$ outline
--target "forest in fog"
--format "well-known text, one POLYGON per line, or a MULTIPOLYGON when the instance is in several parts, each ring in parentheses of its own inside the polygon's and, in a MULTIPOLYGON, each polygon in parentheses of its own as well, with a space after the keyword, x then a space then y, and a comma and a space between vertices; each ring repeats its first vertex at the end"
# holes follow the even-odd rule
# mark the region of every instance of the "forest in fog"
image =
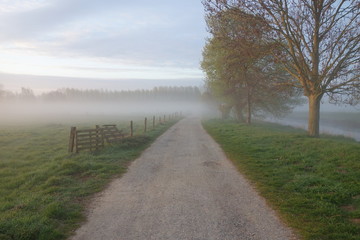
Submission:
POLYGON ((201 94, 199 88, 195 87, 169 87, 155 87, 151 90, 121 90, 123 91, 115 90, 93 89, 81 90, 83 89, 65 88, 51 91, 36 95, 31 88, 21 88, 21 92, 12 92, 0 88, 0 101, 42 101, 46 102, 69 101, 194 101, 199 100, 201 94))

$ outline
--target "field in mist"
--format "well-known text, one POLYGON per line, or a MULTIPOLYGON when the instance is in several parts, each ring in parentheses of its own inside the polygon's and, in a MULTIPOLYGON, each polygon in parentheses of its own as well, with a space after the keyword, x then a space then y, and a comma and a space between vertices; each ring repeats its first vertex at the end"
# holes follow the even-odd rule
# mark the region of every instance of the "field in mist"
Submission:
POLYGON ((66 102, 51 103, 41 102, 33 102, 29 103, 23 102, 0 104, 0 126, 36 124, 79 124, 93 122, 105 123, 111 121, 127 121, 133 118, 159 116, 166 114, 171 114, 176 112, 190 114, 199 114, 203 111, 200 103, 188 102, 190 103, 178 102, 167 102, 169 103, 154 102, 81 102, 70 103, 66 102))
MULTIPOLYGON (((360 112, 322 112, 320 118, 320 132, 323 134, 338 135, 342 135, 353 138, 358 141, 360 141, 360 112)), ((281 119, 269 118, 265 119, 272 122, 279 123, 285 125, 293 126, 298 128, 307 129, 307 124, 308 116, 307 112, 294 112, 281 119)))
POLYGON ((128 120, 133 117, 157 116, 178 112, 189 114, 200 114, 203 110, 201 100, 201 94, 198 88, 194 87, 158 87, 151 90, 121 91, 95 90, 61 89, 49 92, 36 96, 31 89, 22 88, 21 93, 4 92, 2 99, 0 97, 0 125, 49 124, 47 123, 64 124, 73 124, 85 122, 108 120, 128 120))

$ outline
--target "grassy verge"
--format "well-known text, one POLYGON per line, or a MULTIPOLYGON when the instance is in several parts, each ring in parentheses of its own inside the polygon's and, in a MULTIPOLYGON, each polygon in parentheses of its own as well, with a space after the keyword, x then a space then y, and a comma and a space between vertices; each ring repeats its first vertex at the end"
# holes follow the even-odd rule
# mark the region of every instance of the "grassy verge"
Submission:
POLYGON ((328 136, 318 139, 307 137, 304 131, 274 124, 260 123, 250 126, 227 122, 212 120, 203 123, 205 128, 222 147, 228 156, 250 180, 275 209, 279 211, 283 219, 292 227, 297 230, 303 239, 322 240, 351 240, 360 239, 360 143, 345 138, 328 136))
POLYGON ((117 145, 109 146, 95 154, 83 153, 71 155, 67 153, 67 145, 69 130, 69 126, 55 125, 15 128, 3 128, 0 132, 0 240, 47 240, 65 239, 69 234, 84 218, 84 205, 91 195, 102 190, 110 180, 125 172, 130 161, 136 158, 154 140, 176 121, 171 121, 160 125, 146 134, 127 139, 117 145))

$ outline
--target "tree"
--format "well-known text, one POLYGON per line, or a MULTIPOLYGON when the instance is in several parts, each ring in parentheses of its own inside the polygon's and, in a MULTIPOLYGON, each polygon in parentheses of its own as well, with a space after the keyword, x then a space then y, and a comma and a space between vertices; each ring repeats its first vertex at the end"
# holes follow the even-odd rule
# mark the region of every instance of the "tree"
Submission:
POLYGON ((211 89, 213 94, 219 98, 222 102, 221 109, 225 116, 230 107, 234 107, 239 120, 243 120, 243 113, 246 112, 247 116, 246 120, 250 125, 253 112, 269 112, 275 114, 289 109, 290 105, 295 103, 283 97, 287 94, 288 98, 293 97, 293 91, 292 87, 279 87, 279 83, 283 83, 282 78, 289 78, 273 59, 269 55, 272 49, 277 49, 277 43, 269 40, 268 34, 270 33, 266 24, 262 18, 243 12, 236 8, 230 8, 225 10, 208 14, 207 21, 209 31, 213 36, 208 41, 203 52, 203 59, 201 65, 207 76, 207 85, 211 89))
POLYGON ((297 79, 297 83, 287 83, 302 89, 304 94, 308 98, 309 106, 308 134, 315 137, 319 137, 320 103, 324 95, 328 95, 332 102, 354 104, 358 102, 360 89, 360 56, 359 52, 360 46, 360 0, 258 0, 254 1, 242 0, 207 0, 203 2, 209 12, 218 12, 235 7, 265 19, 268 25, 273 31, 272 37, 282 46, 283 52, 279 55, 275 50, 273 53, 291 75, 297 79))
POLYGON ((4 85, 0 84, 0 100, 4 98, 5 94, 5 89, 4 91, 3 86, 4 85))
POLYGON ((31 88, 27 88, 23 87, 21 89, 21 94, 20 92, 19 97, 21 100, 30 101, 28 100, 32 101, 36 99, 36 97, 32 89, 31 88))
POLYGON ((222 114, 222 119, 228 118, 229 115, 232 108, 235 107, 235 112, 236 110, 238 120, 243 121, 243 104, 240 103, 239 88, 235 86, 237 82, 232 80, 235 79, 235 71, 234 67, 238 67, 238 65, 234 65, 227 61, 229 54, 228 48, 223 47, 218 40, 214 38, 210 39, 204 48, 203 53, 203 58, 201 64, 202 69, 206 74, 206 86, 211 95, 217 99, 220 103, 218 107, 219 110, 222 114))

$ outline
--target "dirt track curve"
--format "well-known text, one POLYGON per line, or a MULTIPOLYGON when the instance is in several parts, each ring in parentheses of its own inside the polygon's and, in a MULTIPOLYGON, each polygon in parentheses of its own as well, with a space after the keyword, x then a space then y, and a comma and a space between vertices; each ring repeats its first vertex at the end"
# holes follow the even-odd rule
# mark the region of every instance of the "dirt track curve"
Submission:
POLYGON ((185 118, 171 128, 157 140, 138 159, 133 162, 128 171, 123 177, 112 182, 108 188, 94 200, 90 207, 87 222, 77 230, 72 240, 236 240, 280 240, 295 239, 291 231, 282 224, 265 202, 238 172, 219 147, 203 129, 198 118, 185 118))

